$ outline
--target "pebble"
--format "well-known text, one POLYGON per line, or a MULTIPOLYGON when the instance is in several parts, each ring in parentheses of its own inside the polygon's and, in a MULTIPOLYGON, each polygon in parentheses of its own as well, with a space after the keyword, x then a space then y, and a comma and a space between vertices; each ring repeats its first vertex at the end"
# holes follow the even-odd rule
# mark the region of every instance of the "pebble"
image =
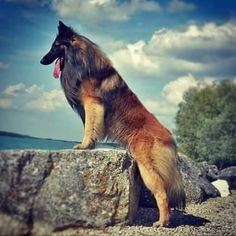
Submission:
POLYGON ((190 236, 236 236, 236 226, 235 222, 236 210, 236 190, 234 190, 231 195, 223 198, 222 197, 212 198, 200 204, 191 204, 187 206, 185 213, 177 211, 174 211, 172 215, 170 227, 168 228, 159 228, 151 227, 152 223, 156 220, 157 216, 156 209, 148 208, 140 208, 137 215, 139 215, 132 226, 114 226, 103 229, 69 229, 59 232, 53 233, 53 236, 83 236, 87 235, 94 236, 120 236, 118 235, 127 236, 190 236))

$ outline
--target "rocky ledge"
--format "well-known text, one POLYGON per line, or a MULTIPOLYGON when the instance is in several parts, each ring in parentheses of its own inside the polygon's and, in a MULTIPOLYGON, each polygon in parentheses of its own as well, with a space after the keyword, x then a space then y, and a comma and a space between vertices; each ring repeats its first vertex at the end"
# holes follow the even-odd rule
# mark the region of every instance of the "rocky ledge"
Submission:
POLYGON ((0 229, 1 235, 26 235, 30 233, 37 235, 46 235, 53 231, 65 228, 78 226, 89 227, 104 227, 109 225, 122 224, 128 224, 132 221, 137 209, 138 199, 138 188, 133 186, 140 186, 139 182, 139 176, 134 162, 125 150, 103 150, 78 151, 73 150, 56 152, 42 151, 8 151, 0 153, 0 212, 0 229))
MULTIPOLYGON (((47 151, 36 150, 20 151, 15 150, 9 151, 0 151, 0 229, 1 235, 7 236, 26 235, 51 235, 52 232, 56 232, 75 227, 84 228, 106 228, 110 226, 119 225, 119 226, 137 224, 141 215, 141 219, 148 219, 148 224, 152 224, 157 218, 156 209, 152 209, 154 213, 150 219, 145 207, 155 207, 156 205, 152 195, 144 186, 140 178, 138 170, 134 161, 127 151, 120 149, 110 148, 106 149, 82 150, 47 151)), ((187 204, 199 203, 210 197, 215 197, 219 195, 218 191, 202 173, 200 168, 191 160, 184 155, 180 155, 178 163, 180 169, 183 177, 186 194, 187 204)), ((177 222, 175 217, 172 221, 173 226, 177 222)))

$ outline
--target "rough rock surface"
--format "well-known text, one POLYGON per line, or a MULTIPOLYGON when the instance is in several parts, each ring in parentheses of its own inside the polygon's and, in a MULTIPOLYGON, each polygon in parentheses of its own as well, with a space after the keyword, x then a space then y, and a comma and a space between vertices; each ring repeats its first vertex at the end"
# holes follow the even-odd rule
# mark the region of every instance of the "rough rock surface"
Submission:
POLYGON ((199 169, 200 167, 202 177, 203 177, 212 182, 213 181, 217 180, 218 179, 218 175, 219 171, 217 166, 212 164, 208 164, 208 163, 204 161, 205 162, 198 163, 199 169))
POLYGON ((45 235, 54 230, 58 230, 66 228, 70 226, 103 227, 116 224, 125 224, 132 221, 137 209, 138 199, 138 195, 139 177, 136 166, 125 150, 108 150, 96 149, 88 151, 62 151, 58 152, 40 151, 12 151, 0 152, 0 229, 1 235, 25 235, 31 233, 38 235, 45 235))
POLYGON ((183 177, 184 184, 186 195, 186 199, 188 203, 199 203, 206 199, 210 197, 214 197, 219 196, 219 192, 218 191, 202 174, 201 170, 195 162, 186 156, 182 154, 179 153, 179 167, 183 177))
MULTIPOLYGON (((156 203, 151 194, 140 182, 140 177, 134 162, 125 150, 115 149, 97 149, 85 151, 75 151, 71 150, 59 151, 12 151, 0 152, 0 231, 2 235, 46 235, 52 231, 59 231, 69 227, 103 227, 118 224, 122 225, 132 222, 135 215, 147 216, 145 209, 145 213, 136 214, 138 203, 140 185, 142 189, 140 206, 156 207, 156 203)), ((202 175, 201 169, 189 158, 183 155, 179 155, 179 168, 182 174, 187 198, 187 203, 199 203, 211 196, 215 196, 219 194, 218 190, 202 175)), ((153 223, 157 218, 156 209, 154 209, 155 215, 152 214, 153 223)))
POLYGON ((220 171, 218 176, 220 180, 221 179, 226 180, 228 182, 230 189, 235 189, 236 187, 236 166, 233 166, 226 168, 220 171))

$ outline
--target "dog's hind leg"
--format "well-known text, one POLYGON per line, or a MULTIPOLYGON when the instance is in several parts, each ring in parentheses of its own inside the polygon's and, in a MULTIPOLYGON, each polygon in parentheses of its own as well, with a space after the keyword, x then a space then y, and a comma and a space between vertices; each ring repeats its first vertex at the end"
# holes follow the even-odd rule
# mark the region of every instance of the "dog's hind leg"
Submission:
POLYGON ((136 161, 142 178, 144 183, 148 189, 152 192, 156 200, 157 205, 159 209, 159 220, 152 225, 159 227, 163 226, 167 226, 169 222, 170 216, 170 211, 169 202, 167 194, 166 187, 164 182, 157 171, 156 172, 155 166, 153 162, 152 151, 153 146, 155 141, 152 137, 148 137, 143 134, 142 138, 137 139, 134 146, 131 150, 132 155, 136 161))
POLYGON ((93 97, 85 99, 84 104, 85 116, 85 120, 84 137, 82 143, 74 146, 74 149, 88 149, 94 147, 96 141, 101 139, 103 138, 104 130, 104 108, 103 104, 98 100, 100 99, 92 98, 93 97))
POLYGON ((170 214, 170 209, 168 203, 168 199, 164 184, 160 177, 153 169, 146 165, 138 161, 137 163, 139 168, 140 173, 143 180, 148 189, 152 192, 156 200, 157 205, 159 209, 159 220, 152 225, 157 227, 162 226, 167 226, 169 222, 170 214))

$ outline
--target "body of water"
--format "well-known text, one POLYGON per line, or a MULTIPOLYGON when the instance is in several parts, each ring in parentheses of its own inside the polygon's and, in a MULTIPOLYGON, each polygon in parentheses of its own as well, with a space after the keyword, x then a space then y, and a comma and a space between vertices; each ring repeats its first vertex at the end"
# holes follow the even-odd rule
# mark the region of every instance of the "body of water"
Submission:
POLYGON ((68 149, 72 149, 73 147, 76 143, 74 142, 64 141, 52 140, 46 139, 42 139, 23 137, 25 138, 20 137, 2 136, 0 136, 0 148, 1 150, 14 149, 38 149, 51 150, 68 149))
MULTIPOLYGON (((19 149, 17 150, 28 149, 35 149, 50 150, 71 149, 72 149, 76 142, 65 141, 46 139, 37 138, 25 137, 17 137, 4 135, 0 135, 0 150, 19 149)), ((96 144, 96 148, 105 148, 120 149, 124 149, 115 143, 98 143, 100 144, 96 144)))

